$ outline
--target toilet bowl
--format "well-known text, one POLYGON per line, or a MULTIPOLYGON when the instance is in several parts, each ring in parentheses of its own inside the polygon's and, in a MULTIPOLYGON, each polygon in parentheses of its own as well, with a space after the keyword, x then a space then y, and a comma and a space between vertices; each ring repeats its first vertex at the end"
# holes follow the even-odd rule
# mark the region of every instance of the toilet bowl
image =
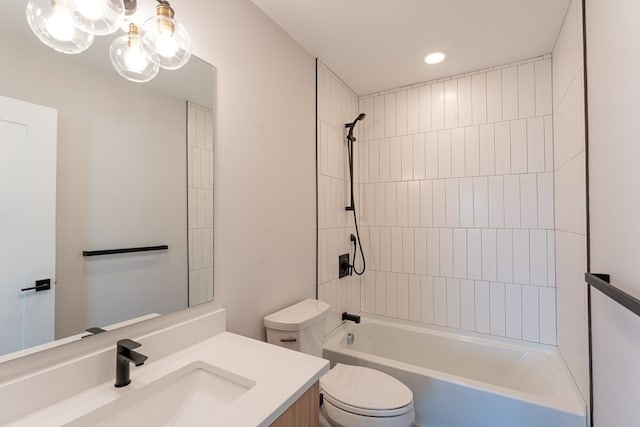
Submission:
MULTIPOLYGON (((338 363, 320 379, 320 391, 323 396, 321 410, 321 426, 346 427, 408 427, 412 425, 415 418, 412 392, 406 385, 385 373, 369 368, 338 363)), ((326 302, 308 299, 265 317, 264 321, 267 331, 268 342, 322 358, 322 344, 324 332, 324 322, 329 306, 326 302)))
POLYGON ((386 374, 376 370, 364 367, 340 364, 336 364, 334 368, 320 379, 320 388, 323 395, 323 404, 320 410, 332 426, 403 427, 411 426, 415 417, 413 402, 413 396, 411 390, 398 380, 386 374))

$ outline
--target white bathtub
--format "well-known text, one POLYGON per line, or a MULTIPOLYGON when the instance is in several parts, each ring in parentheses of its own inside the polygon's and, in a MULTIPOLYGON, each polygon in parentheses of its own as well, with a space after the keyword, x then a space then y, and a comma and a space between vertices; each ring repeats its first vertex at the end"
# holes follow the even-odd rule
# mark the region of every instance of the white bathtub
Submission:
POLYGON ((586 427, 586 407, 557 350, 552 347, 464 333, 457 333, 436 329, 363 317, 360 325, 347 322, 326 338, 324 346, 324 356, 334 364, 339 362, 370 367, 387 373, 397 378, 411 388, 414 394, 417 427, 586 427), (346 341, 347 332, 354 333, 355 341, 350 346, 346 341))

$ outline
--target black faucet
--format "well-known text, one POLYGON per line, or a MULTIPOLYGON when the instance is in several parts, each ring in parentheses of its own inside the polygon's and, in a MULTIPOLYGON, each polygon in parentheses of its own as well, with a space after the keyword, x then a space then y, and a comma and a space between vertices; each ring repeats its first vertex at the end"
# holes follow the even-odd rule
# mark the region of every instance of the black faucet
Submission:
POLYGON ((359 315, 355 315, 347 313, 348 312, 343 312, 342 315, 342 320, 344 321, 346 320, 356 322, 354 323, 359 324, 361 322, 361 318, 359 315))
POLYGON ((138 366, 144 364, 148 357, 132 350, 141 346, 141 344, 129 339, 124 339, 117 342, 116 371, 116 378, 115 387, 122 387, 126 386, 131 382, 130 375, 130 364, 132 363, 138 366))

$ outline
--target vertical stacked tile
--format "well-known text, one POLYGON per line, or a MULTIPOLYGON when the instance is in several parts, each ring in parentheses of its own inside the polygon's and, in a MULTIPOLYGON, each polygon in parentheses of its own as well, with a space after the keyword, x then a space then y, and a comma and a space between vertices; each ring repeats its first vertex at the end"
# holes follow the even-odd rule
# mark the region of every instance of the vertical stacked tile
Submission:
MULTIPOLYGON (((350 89, 329 69, 319 61, 317 71, 317 100, 318 104, 317 131, 318 238, 318 298, 332 305, 326 324, 327 334, 341 323, 340 314, 344 311, 358 313, 360 309, 360 278, 356 275, 338 280, 338 255, 349 253, 353 256, 350 235, 355 233, 352 213, 344 210, 349 203, 350 190, 347 146, 345 136, 345 123, 352 122, 358 113, 358 99, 356 94, 350 89)), ((355 184, 354 188, 357 193, 359 179, 368 173, 368 168, 356 166, 354 173, 355 184)), ((368 254, 369 240, 368 233, 361 233, 364 249, 368 254)), ((357 125, 360 130, 371 123, 368 119, 357 125)), ((367 207, 357 204, 358 211, 376 208, 372 205, 367 207)), ((361 147, 357 142, 354 147, 354 156, 361 147)), ((357 260, 356 265, 361 270, 361 261, 357 260)), ((373 187, 368 187, 365 191, 374 191, 373 187)), ((361 157, 367 153, 360 153, 361 157)))
POLYGON ((359 218, 367 243, 367 271, 362 282, 362 311, 390 317, 548 344, 556 344, 554 200, 551 55, 508 65, 361 97, 358 108, 368 116, 360 135, 356 163, 360 169, 359 218))
POLYGON ((213 299, 213 111, 189 102, 187 115, 188 167, 188 232, 189 276, 189 306, 196 305, 213 299))
POLYGON ((588 401, 589 391, 587 309, 584 275, 586 268, 586 208, 584 106, 582 19, 581 1, 573 0, 564 21, 562 29, 553 51, 553 107, 555 149, 554 153, 557 283, 558 346, 584 398, 588 401))

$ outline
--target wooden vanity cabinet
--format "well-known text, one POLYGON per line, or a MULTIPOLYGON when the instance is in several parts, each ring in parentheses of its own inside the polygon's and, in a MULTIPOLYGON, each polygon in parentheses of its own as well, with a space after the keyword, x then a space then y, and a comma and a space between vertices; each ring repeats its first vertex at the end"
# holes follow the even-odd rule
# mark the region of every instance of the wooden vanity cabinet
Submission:
POLYGON ((311 387, 296 401, 270 426, 274 427, 319 427, 319 383, 317 382, 311 387))

